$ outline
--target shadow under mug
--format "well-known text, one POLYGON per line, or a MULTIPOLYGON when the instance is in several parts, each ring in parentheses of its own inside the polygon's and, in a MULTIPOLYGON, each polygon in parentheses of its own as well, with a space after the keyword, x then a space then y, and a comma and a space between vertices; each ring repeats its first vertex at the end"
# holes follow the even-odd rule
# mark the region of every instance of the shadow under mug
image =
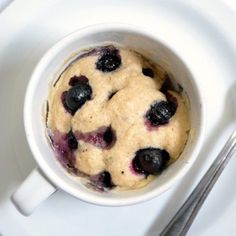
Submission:
POLYGON ((42 58, 36 67, 30 79, 25 97, 24 110, 24 118, 25 132, 29 146, 38 165, 20 186, 12 196, 12 201, 20 212, 25 215, 31 214, 36 207, 59 188, 81 200, 91 203, 108 206, 120 206, 134 204, 145 201, 159 195, 165 191, 179 179, 184 176, 192 165, 197 156, 202 142, 204 126, 204 112, 202 98, 196 81, 187 66, 187 63, 176 53, 172 44, 158 37, 158 35, 145 29, 134 26, 119 24, 102 24, 87 27, 79 30, 65 37, 52 47, 42 58), (86 187, 78 178, 67 173, 63 167, 58 162, 45 134, 45 123, 42 117, 42 107, 47 99, 49 86, 57 77, 60 73, 74 58, 70 56, 75 54, 81 49, 96 45, 101 45, 107 42, 118 44, 131 49, 140 53, 162 67, 175 78, 176 82, 181 85, 188 96, 189 101, 191 128, 190 136, 184 150, 178 160, 167 168, 164 172, 148 185, 140 189, 123 191, 112 191, 103 193, 95 191, 86 187))

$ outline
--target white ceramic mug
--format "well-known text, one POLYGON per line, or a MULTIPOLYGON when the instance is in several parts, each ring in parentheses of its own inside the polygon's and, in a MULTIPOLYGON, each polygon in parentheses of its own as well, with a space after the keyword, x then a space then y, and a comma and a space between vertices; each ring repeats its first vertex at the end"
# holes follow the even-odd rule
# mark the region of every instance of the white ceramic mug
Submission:
POLYGON ((24 107, 24 122, 26 135, 30 148, 39 167, 32 172, 12 196, 12 201, 23 215, 29 215, 39 204, 58 189, 61 189, 79 199, 96 204, 110 206, 119 206, 133 204, 145 201, 159 195, 165 191, 187 172, 192 165, 198 154, 202 141, 204 126, 204 112, 202 99, 197 84, 187 66, 187 63, 182 60, 167 42, 159 40, 157 35, 152 33, 147 30, 132 26, 117 24, 103 24, 101 25, 91 26, 77 31, 65 37, 49 50, 42 58, 35 69, 31 77, 27 90, 24 107), (188 95, 190 104, 191 126, 192 131, 185 148, 179 159, 171 165, 159 176, 144 188, 135 190, 115 192, 112 191, 103 193, 92 190, 83 185, 76 177, 70 176, 58 162, 54 152, 50 146, 46 136, 44 119, 42 117, 42 107, 47 99, 49 85, 56 77, 58 71, 62 71, 67 59, 67 64, 74 58, 70 58, 72 54, 82 48, 105 43, 106 42, 114 42, 130 48, 142 54, 160 65, 173 75, 177 82, 181 85, 188 95))

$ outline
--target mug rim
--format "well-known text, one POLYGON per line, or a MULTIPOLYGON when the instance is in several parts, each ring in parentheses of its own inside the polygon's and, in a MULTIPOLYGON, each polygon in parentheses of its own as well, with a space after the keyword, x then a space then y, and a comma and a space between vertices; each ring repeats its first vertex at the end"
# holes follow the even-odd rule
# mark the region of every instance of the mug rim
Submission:
POLYGON ((205 126, 205 107, 203 101, 203 97, 200 91, 199 86, 192 72, 189 68, 188 63, 181 58, 174 48, 169 45, 164 40, 159 38, 155 33, 152 33, 146 28, 140 27, 128 24, 112 23, 104 23, 87 26, 79 29, 67 35, 61 39, 50 48, 45 53, 35 67, 28 83, 24 103, 24 125, 26 137, 33 156, 45 176, 56 186, 79 199, 89 203, 106 206, 120 206, 136 204, 154 198, 167 190, 176 182, 183 177, 192 166, 196 159, 203 141, 205 126), (201 105, 201 110, 199 120, 200 120, 198 134, 195 138, 195 144, 191 152, 191 156, 188 160, 188 165, 184 165, 169 179, 159 187, 142 194, 124 199, 110 199, 86 193, 81 190, 77 191, 56 174, 43 158, 41 158, 40 152, 36 143, 32 137, 33 132, 30 125, 31 121, 30 115, 28 113, 33 95, 33 92, 37 82, 46 67, 50 62, 54 55, 61 50, 64 46, 70 44, 75 38, 106 31, 126 31, 140 34, 156 41, 172 52, 183 64, 186 67, 192 78, 196 92, 198 101, 201 105))

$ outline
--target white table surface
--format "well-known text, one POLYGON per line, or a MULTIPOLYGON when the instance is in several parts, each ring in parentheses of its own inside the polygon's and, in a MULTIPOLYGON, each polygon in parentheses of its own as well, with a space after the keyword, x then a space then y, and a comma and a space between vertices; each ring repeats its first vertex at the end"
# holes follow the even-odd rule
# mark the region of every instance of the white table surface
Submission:
MULTIPOLYGON (((78 229, 78 234, 73 235, 82 235, 79 226, 88 225, 87 234, 89 231, 92 236, 94 231, 98 232, 116 232, 116 235, 120 235, 124 228, 128 228, 130 224, 136 225, 134 233, 136 236, 139 231, 138 228, 142 229, 143 221, 151 218, 153 222, 150 221, 150 230, 144 235, 153 235, 157 230, 158 225, 164 225, 168 219, 160 216, 168 213, 172 215, 185 196, 186 189, 190 189, 189 185, 197 181, 185 182, 178 186, 180 191, 172 190, 175 194, 175 198, 170 197, 171 191, 155 200, 127 208, 113 209, 95 206, 91 207, 87 203, 79 202, 62 192, 60 192, 44 203, 39 210, 34 213, 29 219, 16 214, 11 218, 11 222, 5 217, 0 218, 0 235, 7 236, 13 236, 14 228, 17 225, 19 232, 24 232, 23 236, 28 235, 53 235, 57 232, 56 236, 60 234, 60 228, 67 228, 67 221, 71 222, 76 215, 80 220, 77 225, 68 225, 70 227, 78 229), (137 213, 135 220, 131 218, 121 225, 124 227, 121 230, 117 224, 99 225, 99 218, 117 218, 117 221, 120 222, 129 215, 130 211, 137 213), (159 202, 163 201, 167 197, 168 205, 159 209, 153 210, 159 202), (92 216, 98 219, 91 222, 87 219, 92 216), (137 214, 145 209, 146 215, 141 215, 137 214), (47 232, 43 234, 38 231, 30 232, 33 228, 42 232, 47 232), (55 220, 51 226, 50 218, 55 220), (85 216, 79 218, 79 214, 85 216), (10 224, 6 230, 6 224, 10 224), (58 225, 57 229, 52 227, 58 225), (160 212, 164 214, 158 216, 160 212), (73 203, 76 207, 72 207, 73 203), (66 203, 71 202, 71 205, 66 203)), ((234 235, 235 228, 232 222, 234 219, 225 217, 226 211, 228 215, 232 209, 236 209, 236 202, 231 201, 235 194, 234 188, 227 188, 225 182, 230 181, 236 170, 234 165, 230 165, 219 180, 212 193, 209 197, 207 207, 203 208, 188 235, 213 235, 209 233, 215 232, 214 235, 222 235, 223 229, 220 225, 225 225, 223 226, 232 229, 226 232, 233 232, 229 235, 234 235), (215 202, 222 202, 222 195, 232 205, 225 207, 220 204, 216 206, 215 202), (228 219, 224 222, 222 219, 228 219), (217 229, 215 231, 211 228, 217 229)), ((210 161, 209 156, 214 158, 228 135, 228 132, 221 133, 221 138, 212 136, 217 133, 213 131, 211 136, 212 140, 207 143, 212 149, 212 153, 206 152, 207 165, 210 161), (220 148, 213 148, 217 146, 220 148)), ((236 0, 223 0, 227 5, 236 12, 236 0)), ((2 213, 5 212, 13 211, 13 206, 9 205, 3 205, 0 200, 1 209, 2 213)), ((0 0, 0 13, 7 5, 13 0, 0 0)), ((194 173, 188 175, 190 179, 197 175, 195 171, 203 169, 200 160, 194 173)), ((26 168, 25 175, 20 178, 27 176, 28 169, 22 164, 22 169, 26 168)), ((28 0, 30 5, 34 5, 34 0, 28 0)), ((29 163, 33 166, 34 164, 30 156, 29 163)), ((14 182, 12 187, 16 187, 19 183, 14 182)), ((17 20, 24 21, 24 15, 17 20)), ((206 2, 217 2, 217 0, 209 0, 206 2)), ((30 55, 32 51, 27 51, 30 55)), ((40 32, 35 36, 40 35, 40 32)), ((24 44, 25 48, 28 45, 24 44)), ((22 148, 17 146, 20 150, 22 148)), ((228 236, 229 234, 224 234, 228 236)))

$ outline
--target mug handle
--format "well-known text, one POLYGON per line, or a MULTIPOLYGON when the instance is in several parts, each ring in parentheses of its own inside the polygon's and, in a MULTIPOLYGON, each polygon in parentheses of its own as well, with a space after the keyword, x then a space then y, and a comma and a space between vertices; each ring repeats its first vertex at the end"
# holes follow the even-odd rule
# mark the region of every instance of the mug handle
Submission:
POLYGON ((13 194, 12 193, 11 199, 13 203, 19 211, 21 213, 26 216, 30 215, 39 204, 46 199, 51 195, 58 189, 44 177, 40 170, 36 168, 30 174, 13 194))

